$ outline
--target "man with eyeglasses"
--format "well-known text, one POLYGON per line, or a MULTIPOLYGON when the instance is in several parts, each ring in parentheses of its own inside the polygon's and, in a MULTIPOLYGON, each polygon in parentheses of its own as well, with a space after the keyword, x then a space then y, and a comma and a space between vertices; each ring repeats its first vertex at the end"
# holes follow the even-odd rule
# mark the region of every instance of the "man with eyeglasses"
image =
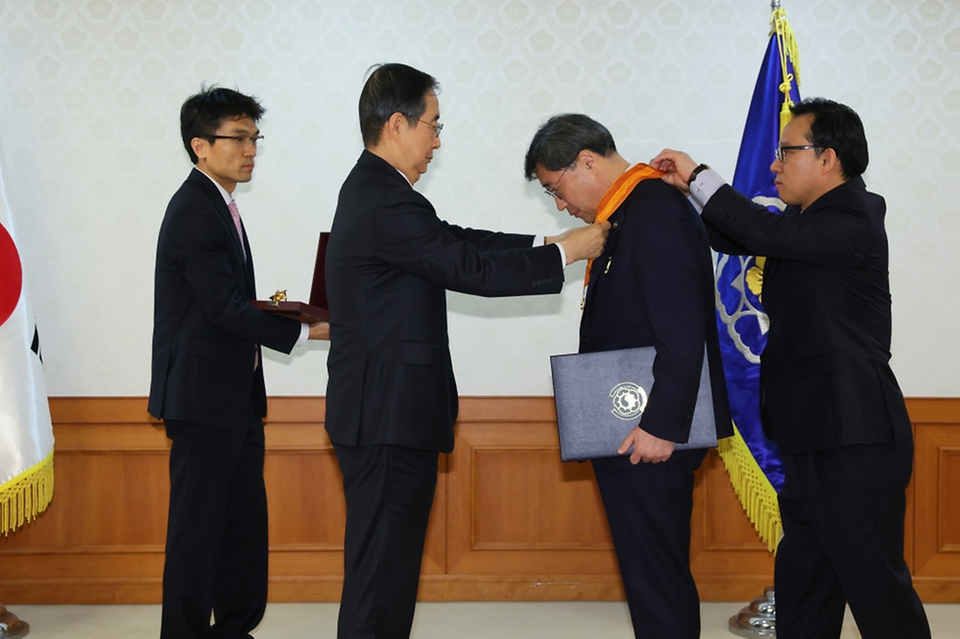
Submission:
POLYGON ((771 324, 761 361, 761 412, 765 433, 779 445, 785 468, 785 482, 779 499, 784 535, 777 549, 775 573, 777 638, 782 639, 839 638, 846 603, 850 608, 863 638, 929 639, 928 623, 903 556, 905 497, 913 466, 912 429, 901 392, 890 366, 891 315, 884 199, 867 191, 861 175, 869 162, 867 143, 860 117, 849 107, 823 99, 809 99, 790 107, 794 117, 784 128, 771 170, 786 211, 775 215, 736 192, 713 171, 681 152, 665 149, 651 163, 667 172, 663 179, 691 196, 710 234, 712 247, 728 254, 767 256, 761 294, 771 324))
POLYGON ((564 265, 600 254, 608 228, 578 229, 553 238, 498 233, 459 227, 441 220, 429 201, 413 188, 440 146, 438 83, 432 76, 400 63, 376 66, 364 85, 359 102, 360 126, 365 149, 341 188, 326 255, 326 285, 332 319, 325 424, 342 472, 347 511, 344 550, 344 579, 338 623, 338 638, 408 638, 413 619, 425 536, 437 480, 438 454, 452 451, 459 402, 448 343, 445 290, 485 296, 550 295, 562 290, 564 265))
POLYGON ((551 117, 534 135, 525 158, 525 178, 538 180, 557 208, 589 224, 609 222, 612 226, 603 254, 587 269, 580 327, 579 353, 588 353, 654 346, 657 350, 653 367, 655 380, 643 412, 612 456, 591 460, 612 537, 635 636, 697 639, 700 635, 700 601, 689 563, 690 523, 695 472, 706 456, 706 449, 675 450, 676 444, 688 441, 707 350, 717 436, 726 437, 732 433, 715 320, 711 255, 705 230, 697 214, 681 194, 658 179, 660 173, 644 163, 632 165, 619 154, 609 129, 584 114, 564 114, 551 117))
POLYGON ((260 345, 286 353, 307 339, 327 339, 328 324, 308 325, 259 310, 249 302, 256 298, 252 255, 233 195, 236 185, 251 180, 260 135, 257 123, 265 111, 255 98, 214 86, 187 99, 180 110, 182 142, 195 168, 171 199, 161 224, 156 257, 152 376, 148 411, 163 421, 172 444, 170 454, 170 498, 163 583, 161 639, 245 638, 260 622, 267 602, 267 505, 263 478, 265 394, 260 345))

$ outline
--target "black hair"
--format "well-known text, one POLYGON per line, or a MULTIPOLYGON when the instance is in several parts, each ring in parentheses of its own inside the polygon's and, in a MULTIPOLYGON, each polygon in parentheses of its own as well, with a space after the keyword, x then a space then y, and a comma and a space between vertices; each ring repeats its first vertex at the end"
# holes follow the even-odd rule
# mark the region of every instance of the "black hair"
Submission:
POLYGON ((579 153, 583 150, 589 150, 605 157, 616 151, 615 143, 608 129, 588 116, 580 114, 562 114, 551 117, 536 133, 525 156, 524 172, 527 180, 535 180, 538 165, 549 171, 556 171, 569 167, 574 164, 579 153))
POLYGON ((181 134, 184 146, 192 163, 196 164, 198 159, 192 148, 191 142, 195 138, 205 138, 215 142, 214 136, 224 121, 250 117, 257 123, 266 111, 255 97, 245 95, 230 89, 213 86, 204 88, 198 93, 188 98, 181 107, 180 116, 181 134))
POLYGON ((426 94, 439 91, 439 84, 433 76, 403 64, 397 63, 374 65, 372 72, 365 83, 359 99, 359 114, 361 133, 365 147, 371 147, 379 142, 384 124, 396 113, 400 112, 413 127, 426 110, 426 94))
POLYGON ((865 170, 869 161, 868 146, 862 122, 857 113, 851 107, 823 98, 809 98, 790 107, 794 116, 810 114, 812 118, 809 137, 810 144, 815 146, 818 153, 825 149, 830 148, 834 150, 840 163, 843 177, 849 179, 861 175, 865 170))

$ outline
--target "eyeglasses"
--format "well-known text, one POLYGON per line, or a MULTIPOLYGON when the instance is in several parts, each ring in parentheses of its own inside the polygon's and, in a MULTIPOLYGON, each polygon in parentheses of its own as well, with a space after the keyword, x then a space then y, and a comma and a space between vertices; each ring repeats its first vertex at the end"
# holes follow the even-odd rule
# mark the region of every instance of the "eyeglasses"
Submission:
POLYGON ((444 126, 442 123, 434 123, 426 121, 419 119, 419 121, 433 128, 435 137, 439 138, 444 126))
POLYGON ((544 192, 549 196, 555 199, 559 200, 563 199, 558 190, 559 184, 562 180, 565 174, 569 168, 569 166, 564 168, 564 169, 560 176, 556 182, 552 187, 544 187, 544 192))
POLYGON ((259 141, 264 139, 264 136, 260 135, 252 136, 234 136, 214 135, 206 136, 210 140, 223 139, 232 140, 242 148, 246 148, 251 145, 255 148, 257 147, 259 141))
POLYGON ((790 146, 780 146, 777 148, 775 153, 776 159, 783 163, 785 160, 786 151, 802 150, 820 148, 815 145, 792 145, 790 146))

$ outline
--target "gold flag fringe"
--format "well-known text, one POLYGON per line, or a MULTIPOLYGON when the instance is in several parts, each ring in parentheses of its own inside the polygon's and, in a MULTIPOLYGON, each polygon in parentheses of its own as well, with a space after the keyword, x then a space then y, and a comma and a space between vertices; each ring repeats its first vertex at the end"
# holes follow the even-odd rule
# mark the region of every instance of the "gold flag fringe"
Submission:
POLYGON ((45 510, 52 500, 54 487, 54 475, 53 450, 45 459, 18 476, 0 486, 0 534, 5 536, 34 519, 45 510))
POLYGON ((777 492, 751 453, 739 430, 734 426, 734 436, 719 440, 718 450, 729 476, 733 487, 748 517, 770 552, 774 553, 782 535, 782 525, 778 505, 777 492))

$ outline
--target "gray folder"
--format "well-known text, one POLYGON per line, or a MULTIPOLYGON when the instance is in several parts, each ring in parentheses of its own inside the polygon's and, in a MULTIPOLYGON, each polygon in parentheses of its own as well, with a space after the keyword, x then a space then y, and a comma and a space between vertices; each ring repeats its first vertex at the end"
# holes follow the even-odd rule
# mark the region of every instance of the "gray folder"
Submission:
MULTIPOLYGON (((582 460, 617 456, 617 449, 629 432, 639 423, 654 381, 652 367, 656 352, 654 346, 611 351, 551 356, 551 361, 562 461, 582 460)), ((708 362, 705 352, 697 401, 693 414, 689 440, 676 446, 676 450, 716 447, 717 439, 708 362)))

